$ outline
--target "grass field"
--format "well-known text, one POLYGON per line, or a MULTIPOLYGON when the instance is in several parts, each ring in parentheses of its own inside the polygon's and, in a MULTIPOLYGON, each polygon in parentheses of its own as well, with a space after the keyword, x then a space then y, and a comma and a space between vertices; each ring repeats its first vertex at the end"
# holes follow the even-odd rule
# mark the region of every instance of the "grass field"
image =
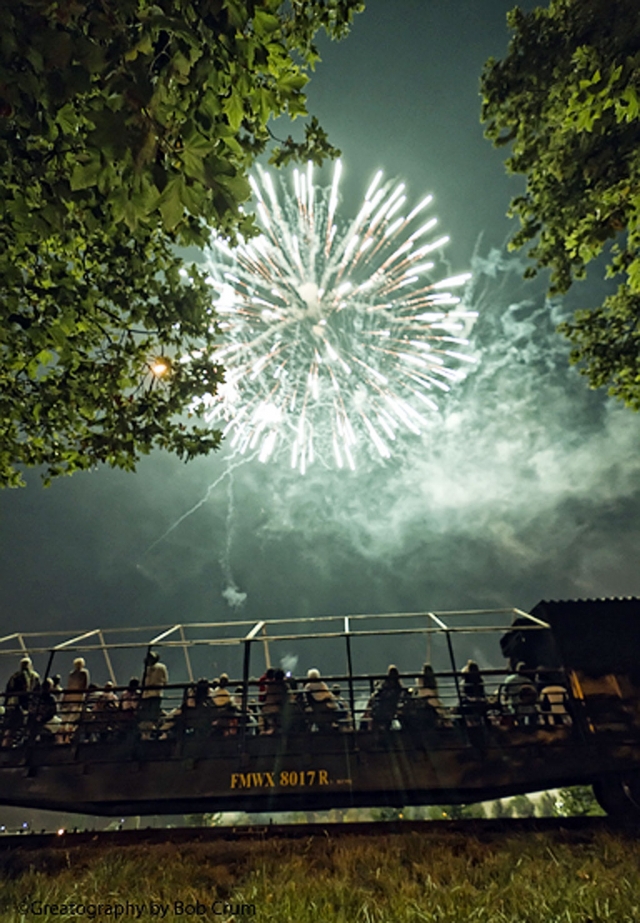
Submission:
POLYGON ((279 923, 468 923, 640 923, 640 843, 632 837, 606 832, 571 834, 552 832, 512 835, 485 841, 454 831, 374 837, 314 837, 306 841, 222 842, 181 846, 162 845, 93 851, 81 848, 15 852, 0 856, 0 920, 26 923, 40 919, 205 920, 227 923, 249 920, 279 923))

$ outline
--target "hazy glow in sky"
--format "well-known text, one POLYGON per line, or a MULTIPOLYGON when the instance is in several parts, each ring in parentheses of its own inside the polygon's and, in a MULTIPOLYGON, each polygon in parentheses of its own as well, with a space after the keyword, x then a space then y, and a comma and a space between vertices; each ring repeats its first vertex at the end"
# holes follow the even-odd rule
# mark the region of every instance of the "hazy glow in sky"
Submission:
MULTIPOLYGON (((469 338, 480 360, 427 418, 430 426, 393 443, 391 458, 358 456, 356 472, 311 465, 304 478, 291 469, 288 453, 279 464, 258 464, 256 447, 240 457, 227 441, 221 453, 186 465, 160 452, 142 460, 136 475, 104 469, 63 479, 45 491, 32 472, 27 489, 0 494, 4 542, 0 565, 0 602, 5 632, 46 626, 79 629, 105 625, 159 624, 232 618, 260 618, 505 606, 531 607, 541 599, 640 594, 640 437, 637 417, 600 392, 592 392, 568 362, 568 344, 554 331, 559 320, 575 308, 597 304, 603 290, 596 275, 574 287, 564 305, 545 300, 546 279, 523 283, 524 259, 505 255, 506 236, 516 230, 504 215, 521 183, 504 172, 505 150, 495 150, 482 136, 478 87, 484 61, 504 55, 509 38, 504 19, 514 0, 370 0, 345 42, 321 45, 322 60, 309 83, 309 107, 343 153, 340 214, 357 216, 370 178, 385 165, 413 191, 433 191, 452 243, 424 258, 435 262, 433 282, 469 268, 474 274, 464 301, 480 313, 469 338)), ((314 172, 314 185, 331 189, 332 170, 314 172)), ((298 670, 324 666, 322 652, 310 662, 299 661, 298 670)), ((412 196, 390 220, 411 213, 412 196)), ((415 229, 434 216, 427 205, 415 229)), ((422 658, 401 666, 420 669, 422 658)), ((371 670, 388 666, 370 661, 371 670)))

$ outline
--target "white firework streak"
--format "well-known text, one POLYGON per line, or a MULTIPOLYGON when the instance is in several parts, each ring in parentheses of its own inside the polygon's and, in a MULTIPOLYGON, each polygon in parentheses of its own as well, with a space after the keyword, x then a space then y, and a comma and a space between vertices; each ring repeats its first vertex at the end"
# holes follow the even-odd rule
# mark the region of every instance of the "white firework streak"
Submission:
POLYGON ((336 221, 341 164, 337 160, 330 190, 314 187, 311 163, 305 171, 293 171, 293 194, 282 185, 279 196, 269 173, 260 170, 259 180, 251 179, 262 235, 231 251, 224 242, 214 239, 208 268, 224 343, 210 358, 226 368, 226 380, 215 396, 207 399, 209 423, 221 427, 236 452, 256 451, 261 462, 289 454, 291 466, 303 473, 317 459, 330 466, 355 468, 357 454, 366 448, 386 460, 399 431, 423 432, 437 407, 436 398, 466 374, 465 364, 475 362, 466 337, 478 312, 468 311, 452 291, 468 283, 470 272, 431 282, 434 264, 426 258, 446 244, 450 238, 433 234, 438 219, 421 217, 433 199, 429 194, 405 216, 405 184, 385 183, 380 170, 368 189, 356 218, 343 228, 336 221))

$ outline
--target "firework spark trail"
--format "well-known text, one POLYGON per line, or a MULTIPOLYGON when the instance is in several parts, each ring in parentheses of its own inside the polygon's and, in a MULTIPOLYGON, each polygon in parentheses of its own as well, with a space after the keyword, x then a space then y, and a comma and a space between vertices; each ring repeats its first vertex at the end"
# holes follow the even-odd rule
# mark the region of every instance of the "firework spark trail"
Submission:
POLYGON ((329 191, 314 186, 311 166, 293 173, 293 192, 278 193, 268 172, 260 171, 260 182, 251 178, 262 235, 231 251, 223 241, 214 240, 209 258, 209 277, 225 342, 211 357, 226 367, 226 381, 216 396, 206 399, 211 425, 220 425, 240 455, 255 449, 261 463, 289 452, 291 465, 302 473, 315 461, 355 469, 357 456, 370 446, 382 460, 391 457, 390 446, 403 429, 418 435, 429 426, 429 416, 438 406, 435 398, 465 376, 464 365, 477 361, 468 351, 467 335, 477 314, 466 309, 452 290, 464 286, 471 277, 468 272, 433 281, 434 262, 426 258, 446 245, 448 236, 432 236, 438 219, 423 220, 422 213, 430 206, 433 196, 427 195, 405 215, 406 196, 404 183, 384 182, 381 170, 377 173, 354 220, 343 227, 336 219, 342 166, 338 160, 329 191))
POLYGON ((233 485, 234 487, 233 470, 229 474, 227 489, 227 497, 228 503, 227 510, 225 543, 223 552, 219 560, 225 582, 225 587, 221 594, 226 601, 230 608, 238 609, 246 602, 247 594, 239 590, 231 569, 231 556, 233 521, 235 511, 233 485))
POLYGON ((204 505, 209 499, 212 493, 219 484, 227 477, 232 475, 233 471, 240 466, 248 463, 258 457, 256 453, 248 458, 242 457, 233 464, 231 462, 235 456, 231 456, 228 460, 226 469, 223 472, 213 483, 209 485, 204 495, 201 499, 182 515, 160 536, 146 548, 141 557, 141 561, 156 547, 187 519, 204 505))
POLYGON ((233 482, 233 475, 230 474, 227 485, 227 505, 226 528, 226 537, 224 549, 219 562, 222 569, 223 575, 228 585, 235 585, 231 570, 230 560, 231 556, 232 532, 232 523, 234 507, 233 482))

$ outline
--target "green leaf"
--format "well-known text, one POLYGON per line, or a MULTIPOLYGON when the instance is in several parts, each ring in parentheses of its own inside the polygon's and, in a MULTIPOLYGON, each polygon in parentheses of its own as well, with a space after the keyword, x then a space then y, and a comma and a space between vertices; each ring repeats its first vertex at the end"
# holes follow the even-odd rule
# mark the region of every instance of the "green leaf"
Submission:
POLYGON ((629 286, 631 292, 640 293, 640 256, 630 264, 627 271, 628 272, 629 286))
POLYGON ((96 185, 101 169, 101 163, 99 159, 95 159, 85 163, 78 163, 73 169, 70 179, 70 186, 73 191, 78 191, 96 185))
POLYGON ((263 38, 268 37, 281 29, 281 23, 278 17, 259 9, 255 11, 253 19, 254 32, 258 37, 263 38))
POLYGON ((244 116, 244 108, 243 101, 239 93, 232 92, 230 96, 224 100, 223 109, 228 119, 231 129, 236 133, 240 127, 244 116))
POLYGON ((228 176, 219 177, 218 182, 231 194, 233 198, 239 202, 246 201, 251 195, 251 188, 249 183, 245 176, 239 174, 235 176, 228 176))
POLYGON ((634 86, 630 85, 624 89, 620 95, 620 99, 616 103, 616 118, 620 121, 625 121, 630 122, 638 120, 640 116, 640 96, 634 86))
POLYGON ((177 52, 173 57, 171 62, 173 70, 182 78, 186 78, 191 69, 191 64, 187 57, 180 52, 177 52))
POLYGON ((77 131, 80 121, 74 105, 71 101, 58 110, 55 121, 61 127, 64 132, 71 134, 77 131))
POLYGON ((199 215, 202 210, 202 205, 203 199, 202 192, 197 190, 202 190, 201 184, 191 185, 187 183, 183 183, 180 190, 181 201, 191 215, 199 215))
POLYGON ((278 78, 277 83, 279 89, 286 93, 296 92, 302 90, 309 80, 308 76, 300 72, 289 72, 278 78))
POLYGON ((142 38, 134 47, 125 53, 124 58, 127 61, 132 61, 136 59, 139 54, 147 56, 153 53, 153 42, 150 34, 146 33, 142 38))
POLYGON ((164 226, 166 230, 172 231, 181 220, 183 216, 183 211, 182 192, 183 182, 182 177, 177 177, 170 180, 164 190, 160 197, 158 205, 162 216, 164 226))
POLYGON ((48 365, 54 358, 52 353, 49 350, 45 349, 39 352, 35 358, 38 364, 42 366, 48 365))
POLYGON ((27 49, 26 56, 27 60, 29 61, 37 72, 42 72, 44 69, 44 62, 43 57, 39 49, 33 46, 27 49))

